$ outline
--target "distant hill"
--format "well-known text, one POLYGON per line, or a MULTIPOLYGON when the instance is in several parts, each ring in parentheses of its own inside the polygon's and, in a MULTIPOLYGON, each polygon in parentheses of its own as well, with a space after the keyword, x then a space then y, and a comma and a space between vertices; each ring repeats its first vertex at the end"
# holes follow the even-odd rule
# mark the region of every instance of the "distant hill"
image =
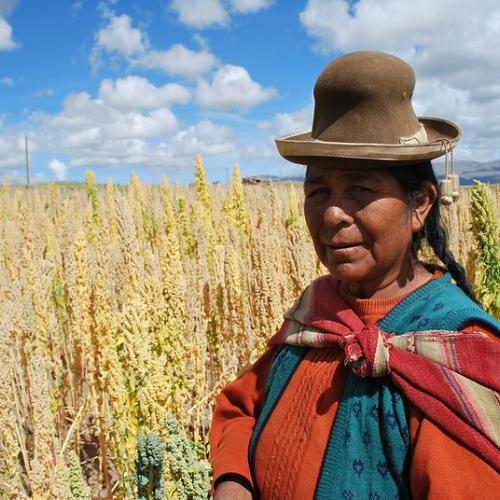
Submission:
MULTIPOLYGON (((500 183, 500 158, 498 160, 487 162, 463 161, 459 160, 455 162, 457 172, 460 176, 462 184, 472 184, 473 179, 477 179, 484 182, 495 183, 500 183)), ((444 162, 437 162, 433 164, 437 174, 442 176, 444 172, 444 162)))
MULTIPOLYGON (((455 162, 456 171, 460 176, 460 183, 463 185, 471 185, 474 179, 494 184, 500 184, 500 159, 495 161, 485 162, 468 161, 460 160, 455 162)), ((303 176, 287 176, 265 175, 258 175, 259 178, 274 182, 303 182, 303 176)), ((434 170, 439 179, 444 176, 444 160, 437 162, 433 162, 434 170)))

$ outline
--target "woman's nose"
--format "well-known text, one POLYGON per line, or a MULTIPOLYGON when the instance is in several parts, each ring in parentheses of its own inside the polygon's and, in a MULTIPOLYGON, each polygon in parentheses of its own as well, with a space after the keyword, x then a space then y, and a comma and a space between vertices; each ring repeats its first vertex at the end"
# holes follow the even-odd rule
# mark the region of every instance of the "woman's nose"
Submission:
POLYGON ((335 227, 339 225, 350 225, 353 221, 351 215, 343 208, 334 204, 330 204, 324 211, 324 224, 329 227, 335 227))

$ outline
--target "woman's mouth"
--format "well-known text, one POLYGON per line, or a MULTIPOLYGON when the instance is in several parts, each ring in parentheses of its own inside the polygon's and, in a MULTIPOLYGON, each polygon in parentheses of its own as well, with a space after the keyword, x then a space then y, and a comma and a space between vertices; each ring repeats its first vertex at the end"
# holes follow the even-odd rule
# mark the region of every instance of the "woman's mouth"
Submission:
POLYGON ((358 247, 362 245, 362 243, 343 242, 340 242, 332 244, 327 244, 328 247, 334 250, 340 250, 358 247))

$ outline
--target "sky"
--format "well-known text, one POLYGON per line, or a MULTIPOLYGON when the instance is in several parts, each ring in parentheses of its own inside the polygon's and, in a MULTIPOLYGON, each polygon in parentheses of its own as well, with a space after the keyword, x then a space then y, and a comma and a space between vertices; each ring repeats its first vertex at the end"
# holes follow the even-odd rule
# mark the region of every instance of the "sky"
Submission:
POLYGON ((500 2, 496 0, 349 0, 156 0, 50 1, 0 0, 0 175, 12 182, 25 182, 25 135, 29 140, 31 182, 82 181, 87 170, 93 170, 99 182, 127 183, 132 170, 145 182, 159 183, 163 174, 183 184, 192 181, 195 153, 201 153, 210 181, 225 182, 237 162, 243 176, 258 175, 290 176, 302 173, 302 168, 280 159, 274 144, 274 138, 311 129, 313 106, 312 89, 319 73, 335 56, 355 50, 381 50, 399 56, 412 65, 418 77, 413 102, 417 115, 443 117, 458 122, 464 134, 455 156, 462 160, 491 161, 500 159, 500 2))

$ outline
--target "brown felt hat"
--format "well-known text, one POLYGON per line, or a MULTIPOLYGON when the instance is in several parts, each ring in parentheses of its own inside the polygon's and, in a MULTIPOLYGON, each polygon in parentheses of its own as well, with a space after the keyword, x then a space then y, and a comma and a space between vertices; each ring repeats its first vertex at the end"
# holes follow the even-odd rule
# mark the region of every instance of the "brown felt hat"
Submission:
POLYGON ((417 117, 410 102, 415 86, 415 75, 411 66, 395 56, 379 52, 353 52, 337 58, 326 67, 317 80, 314 90, 315 105, 312 131, 289 135, 276 140, 279 153, 287 160, 301 164, 317 164, 359 167, 413 164, 439 157, 450 152, 460 139, 461 131, 457 125, 448 120, 432 117, 417 117))

